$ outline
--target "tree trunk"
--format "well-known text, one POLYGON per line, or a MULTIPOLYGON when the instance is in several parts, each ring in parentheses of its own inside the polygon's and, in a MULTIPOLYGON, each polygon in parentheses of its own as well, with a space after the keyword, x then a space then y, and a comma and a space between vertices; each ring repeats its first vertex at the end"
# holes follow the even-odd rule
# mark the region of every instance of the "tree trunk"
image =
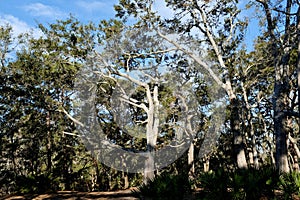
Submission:
POLYGON ((235 97, 234 99, 231 99, 231 126, 233 134, 233 138, 234 142, 233 141, 234 148, 234 152, 238 168, 243 169, 247 168, 247 164, 245 150, 245 145, 240 130, 240 121, 239 112, 238 101, 235 97))
POLYGON ((209 156, 205 156, 203 160, 204 161, 203 165, 204 169, 204 172, 209 172, 209 163, 210 157, 209 156))
POLYGON ((193 142, 191 142, 188 152, 188 165, 190 170, 189 171, 189 176, 192 176, 190 177, 194 176, 195 171, 194 166, 194 146, 193 142))
MULTIPOLYGON (((246 90, 247 90, 244 86, 243 82, 241 82, 241 83, 243 94, 244 101, 246 105, 246 116, 245 116, 248 122, 249 130, 248 137, 251 138, 251 149, 249 149, 249 163, 251 167, 258 168, 259 166, 258 159, 258 155, 256 147, 256 138, 254 130, 252 115, 251 107, 249 104, 247 92, 246 90)), ((246 73, 244 73, 243 76, 246 76, 246 73)), ((259 96, 258 99, 259 101, 259 96)))
MULTIPOLYGON (((283 41, 280 43, 275 33, 276 27, 275 20, 273 19, 272 10, 269 6, 267 1, 256 0, 263 6, 265 13, 266 17, 269 36, 271 37, 271 52, 274 60, 275 76, 275 80, 273 100, 274 122, 274 132, 276 140, 276 157, 275 155, 277 169, 281 172, 289 172, 287 144, 287 135, 288 133, 286 125, 287 117, 285 111, 288 107, 287 100, 289 89, 289 59, 291 34, 290 33, 291 26, 290 21, 290 15, 288 14, 285 15, 285 28, 283 41), (283 52, 279 52, 281 48, 278 48, 278 44, 280 44, 282 48, 283 52)), ((292 0, 287 0, 286 2, 285 13, 290 13, 292 4, 292 0)))
POLYGON ((275 66, 275 82, 273 99, 274 121, 274 130, 276 141, 276 165, 277 169, 281 172, 289 172, 288 156, 287 139, 288 132, 287 123, 287 115, 285 112, 288 107, 288 93, 289 91, 288 72, 289 50, 286 47, 284 50, 284 54, 280 62, 281 64, 275 66))
MULTIPOLYGON (((181 51, 187 54, 192 59, 202 67, 206 70, 211 77, 220 87, 224 89, 229 97, 231 105, 231 126, 233 134, 233 146, 235 154, 235 159, 237 164, 239 168, 247 168, 246 156, 244 148, 244 144, 242 136, 240 130, 240 124, 238 101, 233 87, 231 81, 229 69, 230 66, 225 65, 224 56, 220 50, 220 47, 215 39, 214 31, 208 21, 207 13, 203 7, 198 5, 198 1, 193 1, 197 9, 200 13, 200 16, 193 14, 194 20, 199 24, 203 24, 203 27, 198 26, 199 30, 206 36, 215 54, 219 64, 219 68, 224 75, 225 82, 219 78, 219 75, 214 72, 208 64, 204 62, 198 55, 191 52, 175 41, 169 38, 158 31, 158 33, 162 38, 166 40, 172 44, 181 51), (201 18, 201 20, 198 19, 201 18)), ((231 38, 232 34, 228 37, 231 38)))
POLYGON ((299 172, 299 167, 298 156, 296 155, 294 155, 293 158, 294 159, 293 168, 294 171, 299 172))
POLYGON ((273 99, 274 121, 274 130, 276 141, 276 165, 277 169, 281 172, 290 172, 288 161, 288 155, 287 138, 288 134, 287 119, 287 115, 285 112, 288 107, 288 95, 289 90, 288 73, 289 49, 285 48, 283 57, 280 62, 281 64, 275 66, 275 82, 273 99))
POLYGON ((274 121, 274 129, 276 140, 276 166, 279 171, 288 173, 290 171, 288 161, 288 150, 287 143, 288 129, 287 120, 288 120, 286 111, 288 108, 289 85, 289 56, 290 50, 287 43, 284 49, 284 54, 281 59, 279 65, 275 65, 275 82, 273 99, 274 121))
POLYGON ((294 161, 293 166, 294 171, 299 171, 299 164, 298 160, 300 159, 300 151, 297 145, 297 140, 296 140, 291 136, 289 134, 289 141, 290 141, 293 148, 293 152, 292 150, 293 153, 292 153, 294 161))
POLYGON ((129 188, 129 184, 128 173, 123 171, 122 173, 122 177, 124 181, 124 188, 122 189, 126 189, 129 188))
POLYGON ((145 161, 144 178, 144 183, 147 184, 149 180, 153 180, 155 176, 154 173, 154 158, 152 153, 151 153, 152 151, 150 147, 149 146, 147 151, 148 152, 147 156, 147 159, 145 161))
POLYGON ((96 187, 100 186, 99 185, 100 177, 100 172, 98 164, 98 161, 94 158, 93 157, 93 161, 95 172, 95 178, 92 178, 92 191, 95 191, 96 187))
POLYGON ((147 151, 146 155, 147 157, 145 161, 144 176, 144 183, 148 183, 148 180, 153 180, 155 176, 154 172, 155 170, 154 155, 153 153, 155 149, 158 134, 159 118, 159 112, 158 107, 159 109, 158 92, 158 87, 159 86, 155 85, 153 91, 153 97, 151 94, 150 88, 148 87, 146 88, 147 98, 149 105, 149 109, 147 115, 147 128, 146 132, 147 142, 147 151))
POLYGON ((52 157, 51 159, 52 153, 52 138, 50 130, 50 111, 48 111, 47 114, 46 118, 47 134, 47 172, 49 173, 51 171, 52 165, 52 157))
POLYGON ((282 114, 282 112, 278 111, 278 109, 274 110, 274 129, 276 140, 276 168, 281 172, 289 172, 288 160, 287 149, 287 140, 286 133, 284 129, 284 123, 285 121, 283 116, 281 116, 282 114))

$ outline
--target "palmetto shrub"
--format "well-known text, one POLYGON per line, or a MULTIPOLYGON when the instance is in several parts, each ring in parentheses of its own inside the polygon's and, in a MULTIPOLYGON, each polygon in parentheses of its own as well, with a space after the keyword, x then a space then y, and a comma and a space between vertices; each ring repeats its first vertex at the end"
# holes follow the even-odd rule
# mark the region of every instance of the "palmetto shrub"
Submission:
POLYGON ((183 199, 185 194, 191 191, 191 186, 187 176, 183 175, 173 175, 165 173, 156 177, 152 180, 149 180, 147 184, 142 184, 137 190, 133 191, 135 194, 148 198, 160 200, 173 199, 177 200, 181 200, 183 199))
POLYGON ((238 170, 232 173, 230 178, 231 182, 230 184, 233 189, 232 194, 232 199, 247 199, 245 200, 260 199, 261 197, 274 198, 274 191, 276 188, 278 181, 278 172, 274 168, 270 167, 265 167, 259 169, 251 168, 242 170, 238 170))
POLYGON ((265 168, 257 169, 252 168, 248 169, 238 170, 232 172, 221 169, 213 172, 202 173, 199 177, 198 182, 199 182, 198 186, 202 188, 205 194, 204 199, 228 199, 245 200, 260 199, 261 197, 274 198, 274 191, 276 188, 278 181, 278 173, 274 168, 270 167, 263 167, 265 168))
POLYGON ((230 186, 230 177, 228 173, 222 169, 219 169, 216 171, 205 172, 201 174, 200 175, 197 182, 200 184, 197 186, 203 189, 204 197, 204 199, 216 199, 214 200, 223 199, 230 199, 229 192, 228 194, 228 189, 230 186))
POLYGON ((278 185, 280 190, 282 190, 284 195, 284 199, 291 199, 293 198, 293 194, 298 194, 296 195, 300 196, 300 173, 298 172, 293 172, 291 173, 285 173, 280 176, 279 183, 278 185))

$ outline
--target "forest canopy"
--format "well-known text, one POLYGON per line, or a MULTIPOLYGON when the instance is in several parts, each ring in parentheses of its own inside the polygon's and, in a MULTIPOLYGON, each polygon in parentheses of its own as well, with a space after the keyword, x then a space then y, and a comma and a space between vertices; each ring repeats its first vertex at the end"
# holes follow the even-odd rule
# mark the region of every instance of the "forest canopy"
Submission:
POLYGON ((300 2, 295 0, 283 0, 277 1, 259 0, 247 1, 247 5, 243 8, 238 0, 190 1, 164 0, 170 11, 168 17, 161 16, 153 8, 153 1, 143 0, 120 0, 115 7, 116 15, 114 19, 103 20, 98 23, 83 23, 71 15, 67 18, 48 24, 37 24, 42 34, 39 38, 27 32, 16 37, 10 24, 0 26, 0 194, 39 192, 66 190, 89 191, 104 191, 122 189, 149 183, 161 174, 182 175, 196 187, 203 182, 197 180, 205 173, 224 172, 228 174, 252 169, 261 170, 269 167, 275 170, 278 177, 284 173, 294 173, 299 171, 299 129, 300 103, 298 99, 300 91, 300 2), (260 35, 254 39, 254 47, 244 41, 249 41, 246 31, 254 27, 249 27, 249 20, 241 14, 244 9, 255 9, 260 23, 260 35))

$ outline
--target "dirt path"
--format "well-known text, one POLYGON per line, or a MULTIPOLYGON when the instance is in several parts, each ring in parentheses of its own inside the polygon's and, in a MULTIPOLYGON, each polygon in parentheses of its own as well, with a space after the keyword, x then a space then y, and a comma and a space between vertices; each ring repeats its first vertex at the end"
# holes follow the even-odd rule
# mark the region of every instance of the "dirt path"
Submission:
MULTIPOLYGON (((15 195, 11 195, 3 197, 0 197, 0 200, 90 200, 88 199, 96 200, 94 199, 101 200, 139 200, 139 198, 135 197, 134 196, 131 191, 131 189, 127 189, 129 190, 114 191, 110 192, 87 192, 65 191, 61 191, 56 193, 42 194, 36 194, 21 195, 19 196, 15 195)), ((184 200, 188 200, 199 199, 199 196, 196 194, 200 194, 202 190, 200 188, 184 198, 184 200)), ((283 195, 282 191, 275 191, 275 196, 279 199, 283 199, 283 195)), ((294 194, 292 198, 294 200, 300 200, 300 197, 295 194, 294 194)), ((260 200, 267 200, 268 198, 261 197, 260 200)))
POLYGON ((12 195, 4 197, 0 197, 0 200, 25 200, 29 199, 36 200, 45 200, 43 199, 52 200, 86 200, 90 199, 107 200, 138 200, 138 198, 134 197, 130 189, 126 190, 109 192, 84 192, 64 191, 54 193, 35 195, 28 195, 18 196, 12 195))

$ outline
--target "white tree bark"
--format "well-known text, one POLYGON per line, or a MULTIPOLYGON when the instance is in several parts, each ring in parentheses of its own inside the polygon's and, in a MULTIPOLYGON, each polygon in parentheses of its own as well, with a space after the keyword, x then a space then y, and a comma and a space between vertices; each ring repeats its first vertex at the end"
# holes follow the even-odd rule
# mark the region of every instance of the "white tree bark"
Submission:
MULTIPOLYGON (((232 110, 231 114, 231 118, 232 124, 231 126, 233 130, 234 144, 236 155, 236 161, 239 168, 247 168, 247 164, 246 157, 243 140, 240 130, 239 121, 238 101, 234 90, 232 86, 231 81, 229 77, 229 70, 224 61, 223 57, 215 40, 212 32, 210 27, 208 26, 206 13, 201 6, 198 6, 198 12, 200 12, 202 22, 199 21, 199 29, 205 34, 211 45, 214 51, 218 61, 219 67, 223 74, 225 79, 225 83, 221 80, 219 76, 213 71, 209 65, 193 52, 188 50, 183 46, 177 42, 169 38, 158 30, 157 31, 158 35, 159 35, 167 41, 175 46, 179 50, 186 54, 191 58, 203 68, 205 69, 218 85, 225 90, 229 98, 231 105, 232 110), (202 23, 203 27, 200 26, 202 23)), ((227 43, 228 42, 232 36, 229 36, 227 43)), ((232 23, 232 28, 234 26, 232 23)))

